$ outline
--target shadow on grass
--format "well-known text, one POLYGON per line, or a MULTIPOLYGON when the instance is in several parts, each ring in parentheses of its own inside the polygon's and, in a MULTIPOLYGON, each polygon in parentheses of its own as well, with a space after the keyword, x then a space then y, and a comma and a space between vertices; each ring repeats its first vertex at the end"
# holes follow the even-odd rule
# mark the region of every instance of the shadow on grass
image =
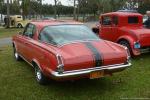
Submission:
MULTIPOLYGON (((120 87, 120 86, 125 84, 127 82, 123 81, 120 81, 119 77, 118 79, 110 79, 113 77, 102 77, 104 78, 94 79, 81 79, 73 81, 57 81, 50 79, 49 78, 48 84, 43 86, 38 84, 39 83, 35 82, 35 84, 45 89, 49 89, 48 90, 49 93, 53 91, 54 92, 55 90, 55 96, 59 95, 59 97, 62 96, 77 96, 86 94, 93 95, 93 96, 98 94, 102 95, 106 92, 111 92, 116 88, 120 87)), ((22 61, 25 65, 27 69, 31 71, 33 76, 34 76, 34 70, 31 66, 26 63, 27 62, 22 61)), ((37 81, 36 80, 35 77, 33 81, 37 81)))

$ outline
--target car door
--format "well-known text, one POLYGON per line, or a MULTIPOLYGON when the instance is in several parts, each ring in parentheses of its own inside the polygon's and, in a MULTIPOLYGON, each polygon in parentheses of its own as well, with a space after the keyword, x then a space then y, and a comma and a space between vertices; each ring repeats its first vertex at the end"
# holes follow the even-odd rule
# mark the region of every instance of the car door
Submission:
POLYGON ((34 41, 34 39, 33 38, 36 31, 36 29, 35 25, 34 25, 30 23, 26 26, 26 27, 23 33, 23 36, 22 41, 24 41, 23 44, 22 50, 23 48, 22 53, 23 57, 27 60, 30 61, 31 58, 33 53, 32 51, 33 47, 32 41, 34 41))
POLYGON ((119 21, 117 16, 112 16, 112 24, 111 35, 110 33, 111 37, 110 41, 116 42, 118 38, 119 35, 118 30, 119 21))
POLYGON ((100 38, 107 40, 110 40, 111 42, 112 34, 111 36, 112 32, 112 20, 111 16, 104 16, 103 15, 102 20, 101 24, 102 22, 101 29, 100 38))

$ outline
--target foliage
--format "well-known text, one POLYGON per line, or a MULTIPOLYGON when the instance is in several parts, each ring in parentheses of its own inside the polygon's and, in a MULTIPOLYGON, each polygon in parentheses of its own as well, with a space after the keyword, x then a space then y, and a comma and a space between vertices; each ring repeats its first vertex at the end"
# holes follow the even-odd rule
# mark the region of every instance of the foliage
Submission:
POLYGON ((143 0, 140 4, 140 6, 138 10, 140 13, 145 14, 147 10, 148 12, 150 9, 150 0, 143 0))
MULTIPOLYGON (((108 12, 112 11, 116 11, 123 8, 126 4, 124 4, 128 1, 130 3, 133 1, 134 3, 139 2, 139 7, 138 11, 141 13, 145 13, 146 11, 150 9, 150 0, 117 0, 69 0, 68 2, 74 3, 74 6, 65 6, 61 4, 61 0, 54 0, 55 4, 56 5, 47 4, 43 4, 41 5, 42 0, 22 0, 22 3, 20 7, 19 2, 18 4, 19 0, 13 0, 16 2, 11 3, 10 6, 10 14, 21 14, 20 11, 21 8, 23 11, 23 15, 26 16, 31 15, 35 16, 37 15, 41 15, 41 14, 46 16, 47 15, 55 15, 55 17, 59 16, 60 15, 70 15, 70 16, 74 15, 74 18, 80 15, 81 15, 85 16, 89 14, 89 15, 93 14, 95 16, 99 15, 99 14, 108 12)), ((4 0, 0 0, 0 9, 3 14, 6 14, 7 10, 6 8, 6 4, 2 2, 4 0)))

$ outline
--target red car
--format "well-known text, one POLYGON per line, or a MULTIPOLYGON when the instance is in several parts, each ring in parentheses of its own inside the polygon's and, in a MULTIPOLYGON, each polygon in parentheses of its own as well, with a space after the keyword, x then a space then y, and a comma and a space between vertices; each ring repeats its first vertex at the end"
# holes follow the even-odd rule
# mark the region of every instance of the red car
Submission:
POLYGON ((110 42, 100 39, 88 28, 81 23, 76 22, 54 21, 48 21, 46 22, 38 21, 36 22, 30 22, 26 27, 23 33, 21 33, 13 37, 13 43, 14 55, 17 61, 18 60, 23 59, 35 68, 35 72, 37 81, 41 84, 45 84, 47 79, 48 78, 49 78, 57 80, 72 80, 82 78, 89 78, 91 79, 103 77, 107 75, 112 75, 112 73, 121 71, 125 69, 131 65, 130 61, 130 57, 129 55, 126 47, 110 42))
POLYGON ((134 56, 140 55, 142 53, 150 51, 150 29, 145 28, 143 25, 143 16, 141 14, 137 13, 128 12, 124 12, 118 11, 120 12, 114 12, 108 13, 101 15, 100 19, 101 25, 100 29, 99 36, 103 39, 118 43, 125 46, 129 49, 131 54, 134 56))

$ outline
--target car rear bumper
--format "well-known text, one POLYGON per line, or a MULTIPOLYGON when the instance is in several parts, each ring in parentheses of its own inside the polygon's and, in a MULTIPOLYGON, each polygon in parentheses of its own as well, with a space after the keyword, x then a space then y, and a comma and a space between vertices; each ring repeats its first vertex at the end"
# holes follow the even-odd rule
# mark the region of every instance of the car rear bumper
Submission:
POLYGON ((130 65, 131 67, 131 63, 127 63, 129 64, 117 64, 113 65, 105 66, 98 67, 85 69, 77 70, 70 71, 66 71, 60 74, 57 72, 53 72, 51 73, 53 78, 57 79, 64 78, 68 78, 80 76, 85 75, 87 75, 93 72, 99 71, 103 71, 102 70, 108 73, 112 73, 111 74, 115 72, 119 72, 129 67, 130 65))

